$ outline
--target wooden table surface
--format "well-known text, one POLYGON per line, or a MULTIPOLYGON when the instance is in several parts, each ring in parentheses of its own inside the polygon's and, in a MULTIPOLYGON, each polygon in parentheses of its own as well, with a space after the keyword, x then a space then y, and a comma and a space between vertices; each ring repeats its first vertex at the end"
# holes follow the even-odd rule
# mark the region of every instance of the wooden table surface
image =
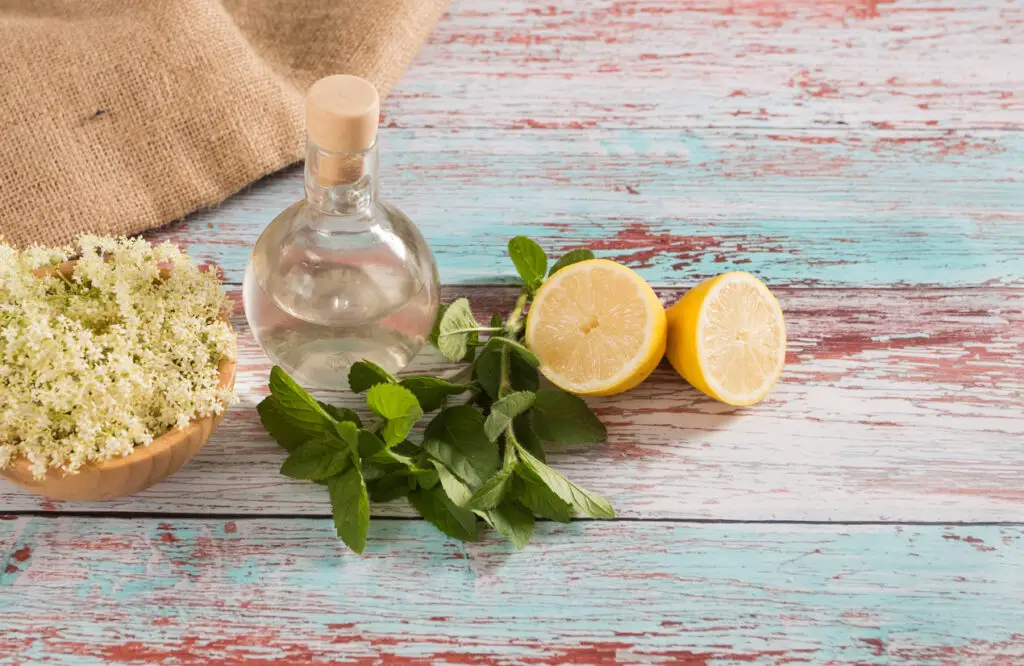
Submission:
MULTIPOLYGON (((171 480, 129 499, 93 506, 41 500, 0 481, 0 664, 256 664, 342 661, 364 664, 1023 664, 1024 645, 1024 3, 1018 0, 570 0, 549 4, 511 0, 459 0, 383 107, 383 192, 416 220, 436 253, 448 299, 466 294, 484 310, 507 306, 513 294, 504 247, 509 236, 528 233, 552 251, 584 244, 638 269, 668 302, 705 277, 736 268, 756 273, 777 293, 787 316, 791 347, 781 383, 764 403, 746 410, 719 405, 688 387, 667 367, 627 395, 592 401, 611 431, 607 444, 558 450, 552 464, 616 504, 615 522, 539 523, 534 543, 518 554, 498 538, 465 545, 442 536, 400 504, 377 506, 365 556, 354 556, 334 537, 325 490, 278 475, 283 453, 265 436, 255 412, 270 370, 238 307, 239 400, 206 448, 171 480)), ((300 170, 293 169, 260 182, 222 206, 152 235, 189 246, 194 258, 222 266, 235 299, 253 240, 275 213, 302 194, 300 170)), ((414 367, 443 371, 439 357, 425 352, 414 367)))

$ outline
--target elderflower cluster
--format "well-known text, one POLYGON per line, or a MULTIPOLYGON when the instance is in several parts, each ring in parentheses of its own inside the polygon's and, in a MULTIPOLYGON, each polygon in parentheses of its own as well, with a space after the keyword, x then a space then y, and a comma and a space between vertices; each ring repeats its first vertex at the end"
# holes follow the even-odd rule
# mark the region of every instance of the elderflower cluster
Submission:
POLYGON ((235 336, 223 317, 229 304, 213 272, 201 272, 181 250, 168 243, 154 246, 142 239, 111 239, 85 235, 79 239, 82 254, 69 279, 51 268, 72 257, 72 250, 33 248, 20 251, 0 242, 0 470, 17 457, 26 456, 36 477, 42 477, 51 466, 73 472, 86 463, 100 462, 131 453, 135 446, 146 445, 173 427, 184 428, 195 415, 201 417, 222 412, 232 395, 218 388, 220 360, 235 358, 235 336))

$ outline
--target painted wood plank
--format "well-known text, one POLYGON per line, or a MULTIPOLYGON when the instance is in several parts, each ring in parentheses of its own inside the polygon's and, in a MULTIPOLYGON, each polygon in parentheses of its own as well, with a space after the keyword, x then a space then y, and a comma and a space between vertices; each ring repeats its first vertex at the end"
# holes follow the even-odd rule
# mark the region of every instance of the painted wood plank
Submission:
MULTIPOLYGON (((563 449, 550 456, 554 465, 584 485, 608 496, 622 516, 748 520, 911 521, 1014 521, 1024 515, 1024 453, 1024 291, 987 289, 943 290, 833 290, 789 289, 778 291, 788 322, 790 349, 782 381, 765 403, 750 409, 736 409, 712 401, 686 385, 669 367, 662 367, 642 386, 623 395, 591 401, 610 431, 607 444, 563 449)), ((322 487, 290 480, 277 474, 284 455, 264 434, 254 407, 266 392, 269 363, 252 339, 242 316, 234 317, 241 345, 237 390, 241 403, 230 410, 213 439, 192 462, 168 481, 134 497, 98 505, 46 502, 0 481, 0 507, 9 510, 164 512, 208 514, 328 514, 328 501, 322 487)), ((510 288, 446 289, 445 299, 468 293, 479 315, 509 307, 515 296, 510 288)), ((410 370, 436 372, 448 369, 435 353, 423 353, 410 370)), ((412 515, 403 502, 374 507, 375 515, 412 515)), ((338 404, 360 407, 357 397, 341 392, 323 397, 338 404)), ((663 301, 675 301, 680 291, 661 290, 663 301)))
POLYGON ((1024 118, 1024 5, 1014 0, 569 0, 547 4, 528 0, 457 0, 385 105, 386 123, 407 127, 577 128, 582 127, 808 127, 905 128, 962 127, 1022 128, 1024 118))
MULTIPOLYGON (((437 257, 443 283, 490 283, 513 278, 513 267, 504 257, 508 237, 530 234, 553 252, 585 243, 638 269, 651 282, 668 286, 687 285, 729 269, 751 270, 773 285, 834 286, 1024 284, 1024 134, 995 132, 675 131, 604 130, 496 132, 492 131, 388 130, 383 136, 381 183, 385 196, 399 205, 419 224, 437 257)), ((229 281, 239 282, 252 245, 272 217, 303 195, 300 169, 265 180, 221 206, 151 235, 190 247, 194 257, 223 266, 229 281)))
POLYGON ((1021 527, 702 525, 666 523, 540 523, 536 542, 519 554, 492 538, 466 545, 453 542, 418 520, 373 523, 364 557, 344 552, 329 520, 128 520, 21 517, 0 524, 0 663, 51 665, 125 664, 246 665, 278 663, 433 664, 668 664, 696 666, 801 663, 844 665, 1010 665, 1024 661, 1024 552, 1021 527))

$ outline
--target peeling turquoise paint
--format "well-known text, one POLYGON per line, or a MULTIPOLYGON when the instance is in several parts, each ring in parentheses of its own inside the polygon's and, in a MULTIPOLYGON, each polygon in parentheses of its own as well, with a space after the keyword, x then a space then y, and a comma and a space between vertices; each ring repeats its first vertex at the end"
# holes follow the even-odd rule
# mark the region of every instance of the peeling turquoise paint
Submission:
POLYGON ((613 663, 600 655, 619 654, 621 663, 661 663, 689 652, 700 656, 701 664, 780 663, 786 658, 814 663, 881 664, 973 663, 973 657, 1024 659, 1024 549, 1020 527, 766 525, 694 525, 672 522, 539 524, 536 542, 518 554, 500 539, 460 545, 418 520, 375 521, 364 557, 353 556, 337 541, 329 519, 238 520, 237 533, 225 534, 222 520, 21 518, 0 523, 0 553, 28 544, 33 552, 19 576, 0 579, 0 644, 9 650, 0 663, 80 664, 143 655, 137 663, 154 663, 186 647, 193 661, 177 659, 175 663, 240 663, 359 654, 384 655, 385 663, 446 663, 444 654, 477 663, 613 663), (102 542, 103 548, 83 550, 83 545, 102 542))
MULTIPOLYGON (((443 283, 495 283, 513 279, 515 273, 504 258, 506 239, 521 233, 535 237, 551 250, 596 243, 602 256, 621 259, 657 285, 685 286, 729 269, 749 270, 774 285, 859 286, 1021 284, 1024 269, 1024 137, 1015 133, 969 132, 714 131, 608 130, 515 132, 514 136, 488 131, 388 130, 384 135, 382 186, 385 197, 399 204, 420 226, 437 256, 443 283)), ((294 170, 272 177, 245 195, 153 236, 189 245, 195 258, 222 265, 229 281, 239 282, 251 246, 271 217, 302 195, 301 172, 294 170)))

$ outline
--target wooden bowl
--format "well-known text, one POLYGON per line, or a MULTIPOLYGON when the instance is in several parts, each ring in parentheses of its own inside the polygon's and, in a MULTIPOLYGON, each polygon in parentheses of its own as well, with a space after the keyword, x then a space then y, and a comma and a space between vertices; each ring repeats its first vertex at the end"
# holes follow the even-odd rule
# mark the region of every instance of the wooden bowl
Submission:
MULTIPOLYGON (((223 416, 223 413, 195 419, 182 431, 175 427, 146 446, 137 446, 133 453, 101 463, 83 465, 78 472, 71 474, 51 467, 43 479, 36 480, 30 470, 30 462, 24 457, 15 458, 0 474, 22 488, 52 499, 75 501, 102 501, 128 496, 148 488, 171 476, 195 455, 208 440, 223 416)), ((234 389, 236 362, 223 359, 218 366, 221 388, 234 389)), ((59 270, 67 276, 73 271, 74 261, 60 266, 59 270)))

